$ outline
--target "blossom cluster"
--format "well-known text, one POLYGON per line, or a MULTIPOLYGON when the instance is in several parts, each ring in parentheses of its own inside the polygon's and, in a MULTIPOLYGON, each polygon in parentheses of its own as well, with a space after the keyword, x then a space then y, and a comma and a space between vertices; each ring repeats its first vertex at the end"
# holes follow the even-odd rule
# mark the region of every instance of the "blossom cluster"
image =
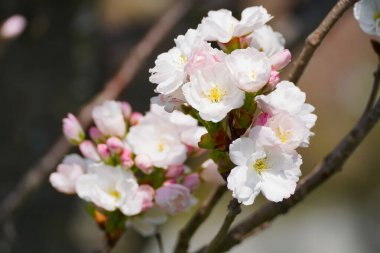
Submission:
POLYGON ((282 35, 271 28, 267 23, 272 17, 264 7, 253 6, 242 11, 240 20, 234 18, 229 10, 210 11, 196 29, 190 29, 183 35, 178 36, 174 41, 175 47, 159 55, 151 72, 150 81, 157 85, 155 91, 160 94, 151 101, 162 106, 168 111, 182 111, 194 117, 208 130, 201 138, 200 147, 212 150, 212 159, 219 165, 219 170, 227 180, 227 186, 238 201, 246 205, 251 205, 260 191, 270 200, 278 202, 294 193, 297 182, 301 174, 300 167, 302 163, 301 156, 295 151, 299 147, 306 147, 309 143, 309 138, 314 134, 309 130, 315 125, 316 117, 313 113, 314 109, 310 104, 305 103, 306 94, 293 84, 280 78, 280 72, 291 60, 291 53, 284 47, 285 41, 282 35))
POLYGON ((92 204, 92 214, 98 222, 108 224, 107 220, 113 221, 118 216, 118 226, 122 228, 126 225, 132 226, 144 235, 151 235, 155 230, 155 226, 165 222, 167 215, 172 215, 190 208, 195 202, 192 192, 196 189, 202 179, 208 180, 218 175, 215 167, 206 164, 202 170, 192 170, 184 164, 190 157, 198 155, 203 152, 197 145, 200 138, 206 131, 203 127, 199 127, 195 119, 178 111, 171 114, 166 112, 158 106, 152 105, 150 111, 144 116, 137 112, 132 112, 131 106, 125 102, 107 101, 93 109, 92 115, 95 125, 89 129, 89 139, 86 139, 85 133, 75 116, 70 114, 63 121, 64 134, 71 143, 78 146, 82 156, 75 154, 69 154, 50 176, 50 182, 58 191, 68 194, 76 194, 82 199, 92 204))

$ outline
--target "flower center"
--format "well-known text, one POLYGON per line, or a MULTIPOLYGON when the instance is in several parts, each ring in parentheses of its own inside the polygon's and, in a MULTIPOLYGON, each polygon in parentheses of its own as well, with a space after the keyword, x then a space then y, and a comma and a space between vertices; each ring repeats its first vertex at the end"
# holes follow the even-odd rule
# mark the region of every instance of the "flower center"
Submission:
POLYGON ((186 57, 182 54, 181 53, 180 57, 183 62, 186 63, 187 61, 186 57))
POLYGON ((290 135, 290 131, 286 131, 282 132, 280 128, 277 128, 276 131, 276 135, 280 140, 283 144, 284 143, 289 139, 290 135))
POLYGON ((258 174, 262 174, 261 173, 269 168, 267 161, 267 157, 264 158, 258 159, 254 162, 253 168, 258 174))
POLYGON ((217 103, 221 101, 226 94, 223 90, 219 88, 219 85, 214 85, 216 86, 209 90, 208 99, 213 103, 217 103))
POLYGON ((251 74, 252 79, 255 79, 256 77, 255 71, 253 70, 252 69, 251 74))
POLYGON ((163 143, 161 141, 158 145, 158 150, 159 152, 163 152, 165 147, 163 143))
POLYGON ((116 200, 120 199, 120 197, 121 197, 119 192, 113 189, 108 191, 109 195, 113 196, 116 200))

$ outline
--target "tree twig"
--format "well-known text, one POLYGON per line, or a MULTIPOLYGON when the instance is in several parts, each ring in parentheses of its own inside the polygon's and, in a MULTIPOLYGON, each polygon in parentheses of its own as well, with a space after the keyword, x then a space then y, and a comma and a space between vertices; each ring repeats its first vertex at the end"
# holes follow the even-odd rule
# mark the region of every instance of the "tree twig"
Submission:
POLYGON ((378 121, 380 117, 380 98, 376 104, 365 116, 360 119, 354 127, 330 153, 325 158, 299 185, 294 194, 289 198, 278 203, 272 202, 268 203, 240 222, 231 230, 223 240, 217 252, 223 252, 228 250, 241 242, 246 238, 256 233, 266 227, 270 221, 271 221, 281 214, 285 214, 291 208, 302 201, 310 192, 316 188, 341 169, 343 165, 378 121))
MULTIPOLYGON (((94 106, 106 100, 117 98, 121 93, 130 83, 144 62, 154 49, 165 37, 170 30, 177 24, 178 20, 182 18, 189 9, 191 1, 181 0, 175 4, 165 13, 162 16, 148 32, 145 36, 135 47, 131 49, 130 53, 115 76, 106 84, 103 90, 99 93, 88 103, 81 108, 78 118, 85 128, 91 124, 91 112, 94 106)), ((0 205, 0 224, 6 220, 24 201, 28 195, 39 187, 46 177, 69 150, 70 146, 62 135, 50 149, 21 179, 16 186, 2 201, 0 205)))
POLYGON ((307 38, 304 46, 300 54, 297 59, 294 63, 288 78, 288 80, 294 83, 297 83, 313 55, 315 51, 319 46, 325 37, 339 19, 344 13, 348 9, 355 4, 358 0, 339 0, 336 4, 327 15, 322 22, 307 38))
POLYGON ((373 47, 373 48, 377 55, 379 59, 379 61, 377 69, 374 73, 374 81, 373 81, 371 93, 364 111, 363 116, 371 109, 375 101, 379 90, 380 78, 380 43, 376 41, 372 40, 371 43, 373 47))
POLYGON ((222 243, 231 226, 237 215, 241 213, 241 209, 240 204, 237 199, 233 198, 230 202, 228 206, 228 212, 222 225, 220 229, 210 243, 207 249, 206 250, 207 253, 218 253, 219 251, 219 247, 222 243))
POLYGON ((213 194, 196 212, 187 223, 184 228, 180 231, 175 248, 175 253, 186 253, 189 247, 190 240, 197 230, 208 217, 213 209, 226 191, 227 190, 225 184, 217 188, 213 194))

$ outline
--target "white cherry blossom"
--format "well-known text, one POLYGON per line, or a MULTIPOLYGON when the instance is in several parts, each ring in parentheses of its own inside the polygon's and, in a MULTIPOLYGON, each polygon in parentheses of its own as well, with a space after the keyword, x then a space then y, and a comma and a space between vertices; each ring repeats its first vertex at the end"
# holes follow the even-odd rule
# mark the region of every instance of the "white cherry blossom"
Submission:
POLYGON ((205 40, 210 41, 216 41, 220 42, 225 43, 229 42, 233 37, 239 37, 247 35, 251 33, 262 26, 272 18, 262 6, 257 6, 246 8, 242 13, 242 17, 240 21, 233 17, 231 11, 223 9, 216 11, 209 11, 208 16, 204 18, 198 28, 200 33, 205 40))
POLYGON ((243 137, 236 140, 230 145, 230 157, 232 162, 238 166, 232 169, 227 179, 227 187, 232 191, 232 195, 245 205, 251 205, 257 196, 261 191, 267 199, 271 201, 278 202, 289 197, 294 193, 299 176, 301 175, 300 166, 302 162, 301 156, 294 151, 285 152, 273 140, 273 131, 261 131, 260 134, 255 134, 256 128, 253 133, 251 129, 249 138, 243 137))
POLYGON ((284 49, 285 44, 285 40, 283 36, 279 33, 274 31, 273 30, 270 25, 265 25, 253 31, 248 37, 250 41, 249 46, 255 48, 260 51, 264 52, 268 57, 270 57, 274 55, 278 52, 284 49))
POLYGON ((96 125, 101 132, 105 135, 113 136, 124 137, 126 128, 124 117, 119 103, 115 101, 105 101, 103 104, 95 107, 92 112, 92 116, 96 125))
POLYGON ((119 167, 113 167, 101 164, 93 164, 88 169, 88 173, 80 177, 77 181, 76 186, 76 190, 79 197, 85 200, 93 203, 97 206, 109 211, 113 211, 119 208, 126 215, 135 215, 141 212, 144 202, 145 195, 140 193, 138 184, 135 178, 131 172, 124 170, 119 167))
POLYGON ((354 15, 355 19, 359 22, 360 28, 366 33, 370 35, 380 36, 380 1, 378 0, 360 0, 355 4, 354 9, 354 15))
POLYGON ((227 69, 224 63, 220 63, 205 71, 199 72, 195 75, 190 77, 190 81, 184 85, 182 89, 187 102, 194 108, 199 111, 200 117, 205 120, 215 122, 219 122, 226 116, 228 112, 243 105, 244 101, 245 93, 236 87, 235 83, 231 78, 227 69))
POLYGON ((138 216, 132 217, 128 220, 126 225, 132 227, 142 235, 146 237, 151 236, 156 232, 158 226, 165 223, 167 220, 167 216, 164 211, 157 207, 153 207, 144 213, 138 216))
POLYGON ((229 55, 225 58, 226 65, 232 78, 235 82, 238 88, 248 92, 256 92, 262 88, 269 80, 271 73, 271 64, 268 57, 263 53, 253 48, 243 49, 235 50, 229 55))
POLYGON ((57 166, 57 171, 52 173, 49 178, 49 181, 54 188, 60 192, 67 194, 75 194, 76 192, 75 188, 76 182, 79 177, 85 173, 86 167, 86 163, 83 158, 76 154, 70 154, 65 157, 62 163, 57 166))
POLYGON ((309 129, 314 126, 317 116, 311 112, 314 112, 314 107, 309 104, 305 103, 306 97, 305 93, 303 92, 297 87, 292 83, 288 81, 282 81, 276 85, 276 89, 268 95, 263 95, 257 96, 255 100, 257 101, 258 105, 263 111, 268 113, 272 116, 279 113, 287 113, 300 119, 305 125, 309 129))
MULTIPOLYGON (((130 131, 127 137, 127 141, 136 155, 147 155, 150 159, 153 165, 157 167, 167 168, 170 165, 175 165, 182 164, 186 158, 186 145, 181 140, 180 134, 182 129, 175 124, 170 119, 171 114, 165 111, 157 105, 152 105, 151 110, 141 119, 140 123, 130 128, 130 131)), ((190 116, 182 115, 188 117, 193 120, 190 116)))

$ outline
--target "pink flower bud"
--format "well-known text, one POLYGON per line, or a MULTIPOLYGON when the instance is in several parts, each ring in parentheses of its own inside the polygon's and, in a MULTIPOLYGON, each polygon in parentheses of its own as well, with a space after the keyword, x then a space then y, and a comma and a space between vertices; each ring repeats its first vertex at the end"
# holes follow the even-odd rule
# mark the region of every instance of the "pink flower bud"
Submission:
POLYGON ((68 140, 74 144, 78 144, 84 140, 85 136, 84 132, 80 124, 77 119, 73 114, 69 113, 66 118, 63 119, 63 131, 65 136, 68 140))
POLYGON ((270 58, 270 61, 272 65, 272 68, 277 71, 282 69, 288 65, 291 61, 291 54, 289 50, 287 49, 285 49, 277 53, 270 58))
POLYGON ((112 137, 106 140, 108 141, 106 141, 108 148, 115 154, 120 154, 122 151, 124 147, 124 145, 122 141, 118 138, 116 137, 112 137))
POLYGON ((103 135, 97 127, 91 127, 89 130, 89 134, 92 140, 97 143, 104 143, 106 140, 105 136, 103 135))
POLYGON ((199 176, 198 173, 193 173, 184 177, 183 184, 185 186, 189 188, 191 192, 192 191, 193 191, 199 186, 200 182, 199 176))
POLYGON ((163 184, 163 186, 168 186, 169 185, 176 184, 177 183, 175 179, 170 179, 166 180, 163 184))
POLYGON ((84 157, 88 158, 95 161, 99 161, 101 160, 96 150, 95 146, 91 141, 87 140, 84 140, 79 146, 79 148, 84 157))
POLYGON ((111 153, 107 145, 105 144, 98 144, 97 147, 97 151, 99 155, 103 161, 109 161, 109 160, 111 157, 111 153))
POLYGON ((219 174, 217 165, 213 160, 209 159, 202 164, 202 170, 200 175, 203 180, 208 183, 212 185, 222 185, 226 184, 225 180, 224 180, 220 174, 219 174))
POLYGON ((140 168, 144 173, 149 174, 151 173, 153 169, 153 165, 151 160, 149 156, 142 154, 135 156, 135 160, 136 166, 140 168))
POLYGON ((154 205, 153 201, 155 194, 155 190, 149 185, 141 185, 138 190, 143 196, 142 210, 141 210, 142 212, 148 210, 146 209, 150 209, 154 205))
POLYGON ((156 203, 162 210, 166 211, 169 215, 174 215, 179 212, 188 209, 194 202, 192 197, 188 188, 182 185, 176 184, 166 185, 161 187, 156 190, 156 195, 155 199, 156 203))
POLYGON ((269 90, 273 90, 275 87, 280 81, 280 73, 277 71, 272 70, 270 74, 270 77, 268 83, 268 87, 271 89, 269 90))
POLYGON ((182 175, 184 171, 184 165, 182 164, 180 165, 170 165, 167 169, 165 175, 168 178, 176 178, 182 175))
POLYGON ((130 123, 131 125, 135 125, 139 123, 139 122, 143 117, 143 115, 141 113, 137 112, 133 112, 131 115, 130 119, 130 123))
POLYGON ((3 24, 0 30, 0 33, 3 38, 9 39, 14 38, 20 35, 24 30, 26 26, 27 22, 25 18, 23 16, 19 15, 14 15, 10 17, 3 23, 3 24))
POLYGON ((121 164, 124 169, 130 169, 134 164, 134 162, 132 158, 132 153, 129 149, 125 148, 124 148, 120 154, 121 164))
POLYGON ((120 102, 121 109, 125 118, 125 119, 129 119, 132 113, 132 109, 131 105, 127 102, 120 102))
POLYGON ((264 112, 260 114, 259 114, 256 120, 256 125, 263 126, 265 126, 267 122, 270 117, 270 115, 268 113, 264 112))

